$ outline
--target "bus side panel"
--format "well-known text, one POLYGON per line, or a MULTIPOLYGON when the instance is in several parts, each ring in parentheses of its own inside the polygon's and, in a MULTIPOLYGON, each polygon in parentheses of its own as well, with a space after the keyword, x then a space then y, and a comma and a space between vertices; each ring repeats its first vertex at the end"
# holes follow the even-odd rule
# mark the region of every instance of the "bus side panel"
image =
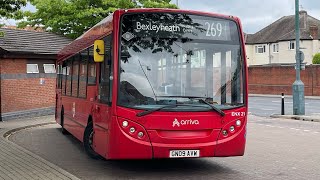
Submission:
POLYGON ((62 98, 62 102, 64 109, 64 128, 74 136, 78 139, 82 141, 81 136, 81 130, 83 129, 83 125, 82 125, 75 119, 75 115, 73 110, 76 109, 75 106, 76 103, 74 102, 75 98, 65 96, 63 97, 62 98))
POLYGON ((78 139, 83 142, 83 137, 85 128, 87 125, 88 119, 92 109, 92 103, 86 99, 65 96, 63 97, 62 98, 62 104, 64 108, 64 128, 78 139))

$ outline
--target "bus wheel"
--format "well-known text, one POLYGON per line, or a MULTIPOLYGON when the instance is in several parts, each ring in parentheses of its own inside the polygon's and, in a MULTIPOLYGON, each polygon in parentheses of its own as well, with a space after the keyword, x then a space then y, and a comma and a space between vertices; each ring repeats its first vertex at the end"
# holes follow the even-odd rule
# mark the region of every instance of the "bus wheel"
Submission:
POLYGON ((94 159, 101 159, 101 156, 94 151, 93 148, 93 139, 94 133, 93 128, 93 124, 94 123, 90 122, 89 123, 85 129, 84 136, 84 141, 83 139, 84 147, 84 148, 89 157, 93 158, 94 159))
POLYGON ((61 119, 60 123, 61 121, 61 133, 65 135, 71 134, 64 128, 64 111, 62 108, 60 119, 61 117, 60 121, 61 119))

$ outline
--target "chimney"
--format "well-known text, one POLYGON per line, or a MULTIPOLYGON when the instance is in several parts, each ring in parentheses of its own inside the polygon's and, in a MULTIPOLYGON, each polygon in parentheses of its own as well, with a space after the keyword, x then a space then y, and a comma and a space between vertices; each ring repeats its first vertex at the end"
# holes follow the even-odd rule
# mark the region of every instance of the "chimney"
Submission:
POLYGON ((313 38, 314 40, 318 40, 319 39, 318 34, 318 26, 314 25, 310 26, 310 34, 313 38))
POLYGON ((299 14, 302 15, 306 16, 307 15, 307 11, 303 10, 299 11, 299 14))

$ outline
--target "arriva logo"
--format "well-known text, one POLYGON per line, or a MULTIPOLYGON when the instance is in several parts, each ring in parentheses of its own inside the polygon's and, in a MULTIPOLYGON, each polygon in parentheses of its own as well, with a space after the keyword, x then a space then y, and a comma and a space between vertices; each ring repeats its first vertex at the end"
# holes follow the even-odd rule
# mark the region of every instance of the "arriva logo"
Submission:
POLYGON ((179 128, 181 124, 181 126, 188 125, 199 125, 199 121, 197 120, 191 120, 193 119, 187 120, 180 120, 180 121, 179 123, 178 119, 175 118, 173 122, 173 126, 172 124, 173 127, 178 126, 179 128))

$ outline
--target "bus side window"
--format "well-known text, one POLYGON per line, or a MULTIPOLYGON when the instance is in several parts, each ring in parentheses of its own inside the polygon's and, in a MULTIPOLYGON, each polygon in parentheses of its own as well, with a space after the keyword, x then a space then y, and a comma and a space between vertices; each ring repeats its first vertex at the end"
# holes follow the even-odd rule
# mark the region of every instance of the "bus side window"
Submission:
POLYGON ((62 65, 62 79, 61 81, 62 93, 60 94, 65 95, 66 95, 66 85, 67 71, 67 65, 65 60, 62 65))
POLYGON ((81 52, 80 68, 79 77, 79 97, 82 98, 86 98, 86 94, 87 78, 88 70, 87 66, 88 56, 88 50, 86 49, 81 52))
POLYGON ((72 68, 72 96, 74 97, 78 97, 78 93, 79 77, 79 66, 80 54, 76 54, 74 57, 72 68))
POLYGON ((111 49, 112 39, 112 35, 109 35, 103 39, 105 43, 105 58, 100 67, 100 77, 99 88, 100 102, 105 103, 107 103, 106 104, 111 102, 110 95, 110 84, 111 66, 112 62, 111 57, 111 49))
POLYGON ((57 72, 56 70, 57 74, 57 89, 62 89, 62 77, 63 79, 62 75, 63 77, 62 66, 60 62, 57 66, 57 72))
POLYGON ((88 85, 95 85, 96 83, 96 64, 93 59, 93 46, 89 48, 88 66, 88 85))
POLYGON ((72 70, 71 72, 72 68, 72 59, 68 59, 67 61, 66 74, 66 94, 67 96, 71 96, 72 90, 72 70))

